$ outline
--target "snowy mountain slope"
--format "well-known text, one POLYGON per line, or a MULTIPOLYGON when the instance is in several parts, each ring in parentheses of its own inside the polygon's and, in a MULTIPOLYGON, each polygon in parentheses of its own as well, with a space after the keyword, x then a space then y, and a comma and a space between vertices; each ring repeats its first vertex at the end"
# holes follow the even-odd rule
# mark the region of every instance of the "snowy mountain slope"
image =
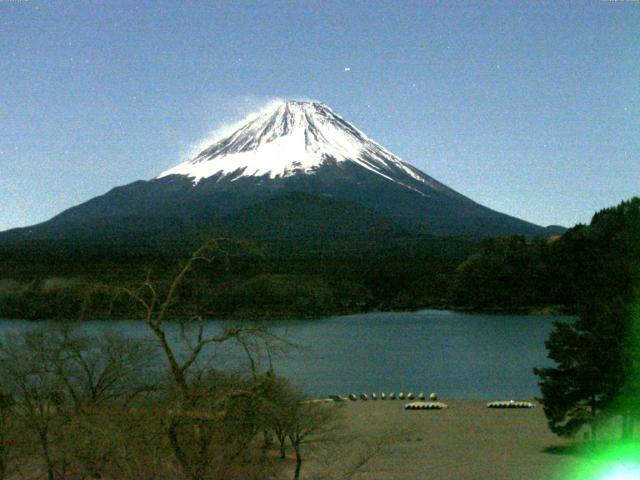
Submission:
POLYGON ((417 181, 436 189, 447 189, 443 185, 409 165, 370 139, 363 133, 335 113, 328 106, 319 103, 290 101, 276 104, 272 109, 263 113, 229 136, 218 141, 192 159, 182 163, 160 174, 157 178, 173 175, 183 175, 193 179, 194 183, 213 176, 232 181, 245 177, 285 178, 298 174, 314 174, 321 166, 331 163, 351 162, 382 177, 413 190, 417 190, 409 184, 417 181), (406 182, 406 176, 412 181, 406 182))
POLYGON ((151 238, 177 242, 201 232, 208 234, 219 232, 255 238, 263 232, 273 239, 280 230, 283 238, 295 232, 295 238, 301 238, 305 229, 312 236, 327 239, 345 234, 388 237, 392 231, 416 234, 486 236, 519 234, 546 236, 544 228, 485 207, 446 186, 402 160, 375 142, 323 104, 291 101, 277 104, 246 123, 231 134, 215 142, 192 159, 178 165, 147 181, 138 181, 117 188, 61 213, 43 224, 0 234, 0 240, 11 237, 15 241, 53 238, 79 240, 106 236, 122 244, 151 238), (369 222, 381 227, 373 230, 362 229, 369 222), (305 209, 295 203, 302 198, 305 209), (281 217, 271 221, 268 215, 281 217))

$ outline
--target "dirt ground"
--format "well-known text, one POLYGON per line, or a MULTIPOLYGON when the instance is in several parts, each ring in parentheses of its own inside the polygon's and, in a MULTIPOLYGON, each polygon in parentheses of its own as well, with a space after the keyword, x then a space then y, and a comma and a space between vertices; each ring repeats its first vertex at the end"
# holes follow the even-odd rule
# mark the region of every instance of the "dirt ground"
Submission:
POLYGON ((446 410, 433 410, 411 411, 404 410, 404 401, 365 401, 345 402, 341 409, 344 416, 344 429, 356 438, 353 445, 383 438, 382 451, 373 458, 356 477, 376 480, 403 479, 512 480, 522 479, 539 480, 566 479, 567 469, 575 468, 576 457, 545 452, 546 448, 564 446, 567 442, 557 437, 548 430, 541 406, 531 409, 487 409, 484 401, 458 400, 445 401, 450 407, 446 410))

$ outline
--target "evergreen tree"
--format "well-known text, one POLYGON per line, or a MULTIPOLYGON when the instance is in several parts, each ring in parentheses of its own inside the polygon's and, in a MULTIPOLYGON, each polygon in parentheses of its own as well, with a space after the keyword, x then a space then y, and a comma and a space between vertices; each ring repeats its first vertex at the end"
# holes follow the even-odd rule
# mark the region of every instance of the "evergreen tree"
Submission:
POLYGON ((549 358, 556 363, 555 367, 535 369, 535 373, 540 377, 541 399, 550 429, 555 433, 562 436, 572 436, 583 426, 590 425, 593 439, 597 438, 597 426, 603 416, 611 411, 618 397, 625 379, 624 357, 622 342, 624 323, 621 319, 619 310, 610 304, 594 303, 585 307, 579 318, 573 322, 557 322, 546 344, 549 358))
POLYGON ((543 405, 552 432, 564 436, 572 436, 584 425, 590 425, 595 439, 600 420, 615 415, 623 416, 623 437, 632 437, 636 419, 640 416, 640 314, 638 310, 640 295, 640 198, 635 198, 616 207, 596 213, 589 227, 574 231, 562 244, 564 258, 575 260, 565 265, 572 271, 571 277, 578 287, 576 293, 580 306, 580 317, 573 323, 557 322, 546 344, 549 358, 556 363, 554 367, 533 370, 539 376, 543 405))

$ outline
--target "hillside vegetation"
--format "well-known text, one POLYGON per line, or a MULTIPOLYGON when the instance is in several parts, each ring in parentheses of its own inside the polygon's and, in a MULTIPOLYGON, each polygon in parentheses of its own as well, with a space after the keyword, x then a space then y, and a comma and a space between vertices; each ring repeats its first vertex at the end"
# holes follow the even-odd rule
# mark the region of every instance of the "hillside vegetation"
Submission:
POLYGON ((457 268, 450 295, 451 301, 458 306, 473 309, 516 309, 534 306, 556 305, 566 308, 573 309, 595 295, 601 295, 608 290, 612 293, 623 291, 633 280, 633 268, 629 253, 629 245, 637 245, 640 240, 640 198, 636 197, 615 207, 601 210, 594 215, 589 225, 576 225, 558 238, 528 242, 522 237, 485 240, 477 250, 457 268))
MULTIPOLYGON (((226 242, 225 250, 212 262, 198 265, 181 288, 179 305, 174 312, 175 317, 187 317, 196 312, 209 318, 254 318, 311 317, 372 310, 407 309, 446 305, 449 281, 457 266, 477 245, 476 241, 467 239, 410 239, 391 240, 387 246, 348 240, 332 242, 330 251, 322 242, 259 242, 246 243, 226 242)), ((189 252, 129 250, 115 248, 84 252, 65 245, 50 251, 3 251, 0 275, 0 318, 48 319, 134 318, 138 315, 127 298, 112 287, 135 288, 149 275, 164 289, 189 252)))
MULTIPOLYGON (((254 318, 311 317, 376 310, 395 310, 426 308, 453 308, 480 311, 575 312, 581 298, 599 288, 598 276, 605 270, 619 276, 618 285, 628 282, 628 267, 619 263, 622 240, 637 233, 637 221, 640 199, 634 198, 617 206, 596 213, 590 225, 577 225, 559 237, 530 239, 520 236, 484 239, 415 235, 389 231, 384 238, 354 236, 353 232, 325 239, 319 231, 311 237, 277 238, 277 223, 264 224, 269 234, 243 241, 229 241, 213 262, 201 265, 192 272, 180 291, 180 307, 173 312, 176 317, 186 317, 196 311, 208 318, 254 318)), ((58 243, 35 243, 31 246, 11 245, 0 248, 0 318, 47 319, 136 318, 138 314, 127 299, 113 289, 138 286, 149 274, 160 286, 174 275, 179 266, 201 240, 195 236, 190 243, 158 245, 128 244, 78 245, 67 239, 58 243)))

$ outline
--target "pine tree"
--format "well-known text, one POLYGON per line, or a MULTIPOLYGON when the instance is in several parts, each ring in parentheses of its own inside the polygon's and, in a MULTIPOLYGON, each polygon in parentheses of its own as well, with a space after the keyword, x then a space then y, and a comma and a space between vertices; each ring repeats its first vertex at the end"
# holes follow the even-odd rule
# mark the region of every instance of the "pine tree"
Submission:
POLYGON ((585 425, 591 425, 593 439, 597 437, 597 425, 609 416, 622 416, 622 437, 633 437, 634 424, 640 415, 640 198, 635 198, 616 207, 598 212, 593 218, 589 228, 581 229, 579 237, 564 240, 566 259, 580 260, 564 266, 574 271, 572 276, 579 287, 580 316, 575 322, 557 322, 546 344, 549 357, 557 366, 533 370, 539 376, 542 396, 541 400, 551 431, 563 436, 572 436, 585 425))
POLYGON ((549 358, 556 362, 556 367, 544 368, 534 370, 541 380, 540 384, 542 396, 541 400, 550 429, 555 433, 562 436, 572 436, 585 425, 590 425, 592 438, 597 438, 597 427, 602 418, 610 413, 619 397, 625 377, 622 331, 624 324, 615 308, 609 305, 595 303, 585 307, 579 319, 573 322, 557 322, 546 344, 549 358))

